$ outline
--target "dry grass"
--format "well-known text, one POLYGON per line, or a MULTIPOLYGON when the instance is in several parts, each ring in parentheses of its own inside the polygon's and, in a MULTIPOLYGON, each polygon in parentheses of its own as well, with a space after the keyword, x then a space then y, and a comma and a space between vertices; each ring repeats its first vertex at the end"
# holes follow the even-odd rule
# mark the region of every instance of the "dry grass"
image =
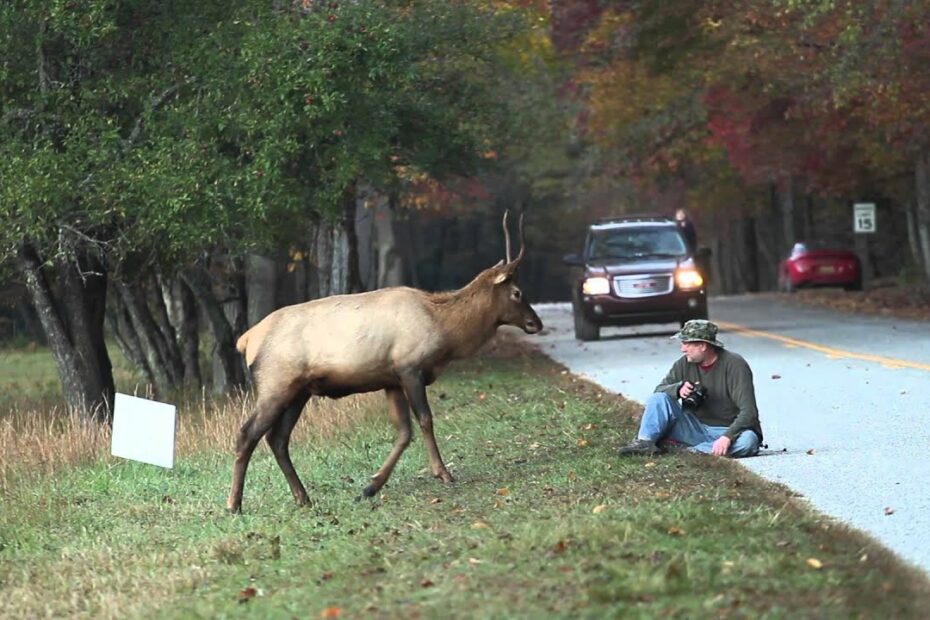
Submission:
MULTIPOLYGON (((16 410, 0 418, 0 493, 14 480, 25 476, 47 476, 73 466, 110 459, 110 428, 87 422, 79 417, 54 408, 43 410, 16 410)), ((252 395, 246 394, 215 400, 204 399, 179 406, 176 455, 183 456, 205 450, 231 451, 239 428, 250 413, 252 402, 252 395)), ((314 399, 308 404, 300 424, 294 430, 293 441, 298 442, 313 437, 330 437, 341 429, 350 427, 368 418, 382 414, 386 406, 381 395, 376 393, 353 396, 338 400, 314 399)))

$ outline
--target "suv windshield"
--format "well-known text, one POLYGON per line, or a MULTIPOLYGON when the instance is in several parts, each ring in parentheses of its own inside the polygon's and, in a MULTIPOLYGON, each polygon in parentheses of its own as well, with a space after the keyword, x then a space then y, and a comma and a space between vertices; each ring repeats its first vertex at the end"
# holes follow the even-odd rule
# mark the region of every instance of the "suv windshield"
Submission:
POLYGON ((681 257, 687 254, 687 249, 683 239, 676 228, 666 227, 647 228, 639 227, 629 227, 625 228, 593 230, 589 250, 589 260, 681 257))

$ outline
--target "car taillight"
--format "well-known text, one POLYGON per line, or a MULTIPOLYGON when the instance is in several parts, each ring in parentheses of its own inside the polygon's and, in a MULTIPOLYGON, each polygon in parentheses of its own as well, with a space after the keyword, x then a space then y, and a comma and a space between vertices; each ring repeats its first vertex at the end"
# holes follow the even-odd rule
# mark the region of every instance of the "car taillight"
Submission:
POLYGON ((704 282, 702 275, 696 270, 692 269, 680 269, 676 271, 675 277, 678 287, 682 289, 689 289, 700 288, 704 282))
POLYGON ((604 295, 610 293, 610 281, 605 277, 590 277, 583 282, 582 289, 583 294, 588 295, 604 295))

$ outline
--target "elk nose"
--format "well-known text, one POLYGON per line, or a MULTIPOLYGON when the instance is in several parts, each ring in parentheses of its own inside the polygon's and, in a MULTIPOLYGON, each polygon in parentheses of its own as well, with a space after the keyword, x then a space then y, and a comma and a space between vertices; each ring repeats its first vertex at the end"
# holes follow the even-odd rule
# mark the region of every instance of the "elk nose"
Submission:
POLYGON ((529 334, 534 334, 539 332, 542 328, 542 322, 537 317, 536 319, 530 318, 532 319, 527 319, 524 325, 524 331, 529 334))

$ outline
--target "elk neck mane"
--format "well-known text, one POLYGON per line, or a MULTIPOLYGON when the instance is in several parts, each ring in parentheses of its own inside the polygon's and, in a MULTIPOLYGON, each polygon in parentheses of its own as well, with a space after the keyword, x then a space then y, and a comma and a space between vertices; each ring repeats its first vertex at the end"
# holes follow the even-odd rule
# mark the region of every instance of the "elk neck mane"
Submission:
POLYGON ((468 356, 474 353, 492 337, 499 324, 493 308, 492 286, 486 273, 482 273, 466 286, 454 291, 426 293, 426 300, 446 339, 452 356, 456 358, 468 356))

